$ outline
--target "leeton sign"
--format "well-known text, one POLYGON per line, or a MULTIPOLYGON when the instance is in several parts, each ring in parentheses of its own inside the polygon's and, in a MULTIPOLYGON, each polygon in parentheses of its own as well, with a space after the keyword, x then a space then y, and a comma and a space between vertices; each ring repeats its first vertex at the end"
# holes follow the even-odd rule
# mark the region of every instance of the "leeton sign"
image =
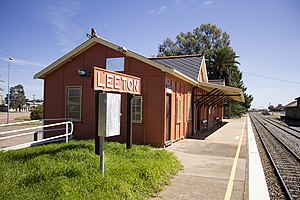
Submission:
POLYGON ((121 73, 119 73, 111 71, 96 67, 94 67, 94 91, 113 92, 127 93, 134 94, 140 94, 141 92, 141 79, 137 77, 121 73))
POLYGON ((133 95, 139 95, 141 92, 141 79, 137 77, 115 72, 100 68, 94 66, 93 73, 93 88, 95 92, 96 118, 97 125, 96 129, 95 140, 95 153, 100 155, 100 169, 104 175, 104 147, 105 137, 120 135, 121 98, 121 94, 110 94, 111 92, 120 93, 127 93, 127 116, 126 114, 127 122, 127 132, 126 143, 127 148, 131 148, 132 144, 132 126, 131 119, 132 101, 133 95), (99 91, 106 92, 101 94, 99 91))

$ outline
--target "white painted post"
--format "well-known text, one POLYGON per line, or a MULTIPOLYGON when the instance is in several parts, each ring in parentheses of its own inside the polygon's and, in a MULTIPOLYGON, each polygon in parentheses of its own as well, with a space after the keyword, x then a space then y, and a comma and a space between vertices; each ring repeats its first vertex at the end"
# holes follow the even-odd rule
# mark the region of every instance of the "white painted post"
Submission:
POLYGON ((103 175, 104 175, 104 147, 105 137, 101 136, 100 137, 100 146, 99 144, 100 148, 100 169, 103 175))
POLYGON ((68 144, 68 123, 66 123, 66 141, 68 144))

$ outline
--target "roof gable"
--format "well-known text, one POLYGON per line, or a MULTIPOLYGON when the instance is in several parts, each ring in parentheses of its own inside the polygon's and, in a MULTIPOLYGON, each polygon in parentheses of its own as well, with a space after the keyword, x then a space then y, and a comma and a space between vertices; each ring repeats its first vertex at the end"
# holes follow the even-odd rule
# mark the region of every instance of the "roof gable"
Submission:
POLYGON ((207 74, 204 74, 206 71, 205 59, 203 55, 185 55, 181 56, 160 57, 149 58, 149 59, 154 61, 155 62, 165 66, 170 69, 174 69, 182 73, 197 82, 202 81, 207 82, 207 74), (199 80, 202 79, 204 80, 199 80))
POLYGON ((180 71, 173 68, 169 68, 166 66, 159 63, 153 61, 141 55, 114 44, 97 36, 94 36, 71 51, 54 62, 36 74, 34 75, 34 79, 44 79, 47 75, 51 73, 63 65, 82 53, 96 44, 100 44, 112 49, 119 51, 125 55, 123 56, 132 57, 141 61, 161 70, 161 71, 169 73, 194 85, 197 85, 198 81, 188 76, 180 71))
POLYGON ((198 82, 203 82, 207 83, 209 82, 208 79, 207 70, 206 65, 205 58, 203 57, 200 70, 198 77, 198 82))

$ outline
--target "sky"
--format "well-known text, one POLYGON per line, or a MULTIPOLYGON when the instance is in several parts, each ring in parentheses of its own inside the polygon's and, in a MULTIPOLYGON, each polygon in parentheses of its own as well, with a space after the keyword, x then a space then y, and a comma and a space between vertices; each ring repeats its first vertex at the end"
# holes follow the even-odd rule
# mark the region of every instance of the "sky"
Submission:
POLYGON ((168 37, 174 40, 179 33, 191 31, 205 23, 212 23, 230 35, 231 46, 239 57, 240 69, 243 73, 244 84, 248 88, 246 92, 254 97, 252 108, 266 108, 271 104, 275 106, 279 104, 284 105, 300 96, 300 0, 253 0, 249 1, 231 0, 159 0, 147 1, 129 0, 125 1, 109 0, 94 1, 90 0, 69 0, 65 1, 47 0, 0 0, 0 81, 0 88, 4 89, 3 94, 7 93, 8 68, 10 68, 10 87, 21 83, 25 89, 25 94, 28 99, 43 99, 43 80, 34 80, 33 76, 38 72, 88 39, 85 34, 90 32, 91 27, 95 28, 99 36, 111 42, 124 47, 141 55, 148 57, 158 54, 158 46, 168 37), (9 58, 15 59, 9 62, 9 58))

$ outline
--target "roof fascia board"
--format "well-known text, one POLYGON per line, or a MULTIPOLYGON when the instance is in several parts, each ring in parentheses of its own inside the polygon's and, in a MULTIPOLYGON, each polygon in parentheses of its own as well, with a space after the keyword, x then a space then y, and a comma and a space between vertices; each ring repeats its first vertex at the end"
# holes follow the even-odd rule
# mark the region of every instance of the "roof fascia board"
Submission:
MULTIPOLYGON (((34 79, 42 79, 46 77, 46 75, 52 72, 61 66, 81 53, 95 44, 98 43, 115 50, 118 51, 119 46, 112 43, 102 38, 96 37, 92 37, 92 38, 83 43, 77 47, 48 66, 36 74, 34 75, 34 79)), ((166 72, 173 75, 194 85, 197 85, 198 83, 187 76, 176 70, 168 68, 147 58, 129 50, 128 51, 124 53, 127 57, 132 57, 143 62, 159 69, 163 72, 166 72)))
POLYGON ((242 102, 246 102, 245 101, 242 89, 238 88, 234 88, 234 87, 218 85, 209 83, 199 82, 198 87, 201 87, 205 89, 206 88, 204 87, 209 88, 213 89, 216 88, 223 91, 227 93, 231 92, 233 93, 240 94, 240 96, 238 97, 233 96, 230 98, 236 101, 242 102))
POLYGON ((52 72, 58 68, 62 65, 68 62, 78 55, 82 52, 89 48, 95 44, 95 39, 93 38, 91 38, 74 49, 57 60, 36 74, 34 75, 34 79, 42 79, 46 77, 46 74, 48 74, 52 72))
MULTIPOLYGON (((204 79, 205 82, 208 83, 208 78, 206 64, 205 60, 205 56, 203 54, 202 64, 201 62, 201 67, 202 69, 203 67, 203 71, 202 71, 204 79)), ((200 70, 201 73, 201 68, 200 70)))

